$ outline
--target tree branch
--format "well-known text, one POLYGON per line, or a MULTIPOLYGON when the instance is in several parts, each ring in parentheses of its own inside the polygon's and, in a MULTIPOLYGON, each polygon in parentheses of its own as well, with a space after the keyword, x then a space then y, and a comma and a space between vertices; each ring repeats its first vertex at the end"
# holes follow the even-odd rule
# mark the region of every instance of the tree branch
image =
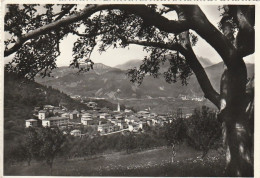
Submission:
POLYGON ((254 25, 255 7, 253 6, 238 6, 237 9, 236 18, 235 18, 237 22, 239 30, 235 41, 236 43, 237 49, 239 53, 239 55, 243 57, 254 53, 255 51, 255 32, 254 25))
POLYGON ((205 98, 209 99, 211 102, 217 106, 217 108, 220 108, 220 96, 213 87, 204 69, 200 63, 193 50, 191 46, 189 36, 189 32, 187 31, 180 34, 180 38, 182 38, 181 42, 182 40, 183 51, 180 51, 185 57, 189 65, 193 71, 203 92, 204 92, 205 98))
POLYGON ((59 13, 59 15, 55 20, 55 21, 59 20, 68 13, 69 13, 69 11, 76 5, 69 5, 68 7, 63 10, 63 11, 59 13))
POLYGON ((183 37, 184 42, 182 45, 177 43, 175 44, 161 43, 155 42, 141 41, 137 40, 123 39, 125 43, 131 44, 135 44, 145 46, 149 46, 178 51, 183 55, 196 76, 201 88, 205 95, 205 98, 207 98, 219 108, 219 101, 220 97, 218 93, 216 92, 212 86, 210 81, 204 69, 197 58, 192 49, 189 40, 189 33, 184 31, 181 35, 182 39, 183 37))
POLYGON ((30 32, 20 37, 14 45, 14 46, 9 49, 5 50, 4 55, 4 56, 8 56, 13 53, 17 51, 22 45, 24 42, 37 36, 45 34, 50 31, 53 30, 57 29, 59 27, 70 24, 74 22, 78 21, 90 16, 90 15, 99 10, 102 9, 102 5, 88 5, 90 6, 86 6, 81 12, 56 21, 41 27, 30 32))
POLYGON ((186 17, 188 18, 188 20, 191 24, 191 29, 195 31, 213 47, 218 53, 222 58, 227 67, 232 70, 233 68, 233 71, 238 70, 245 70, 242 57, 238 55, 238 51, 236 49, 227 37, 220 32, 215 26, 211 24, 205 15, 199 7, 199 6, 190 5, 186 5, 182 7, 182 8, 186 17))
POLYGON ((188 29, 189 28, 189 24, 187 21, 183 20, 181 21, 169 20, 158 13, 153 11, 153 10, 148 7, 144 5, 122 5, 108 4, 104 4, 102 5, 89 5, 84 8, 81 12, 56 21, 41 27, 21 36, 14 45, 14 46, 9 49, 5 50, 4 55, 4 56, 8 56, 13 53, 17 51, 22 45, 24 42, 35 37, 48 33, 49 31, 57 29, 59 27, 73 23, 88 17, 94 13, 100 10, 109 9, 116 9, 128 11, 128 12, 133 13, 141 17, 147 24, 156 26, 158 28, 166 32, 173 33, 179 33, 188 29))
POLYGON ((86 34, 87 33, 82 34, 84 33, 80 33, 76 31, 72 30, 71 33, 77 35, 77 36, 86 37, 86 38, 95 36, 100 35, 111 31, 115 28, 112 28, 102 31, 99 32, 86 34))

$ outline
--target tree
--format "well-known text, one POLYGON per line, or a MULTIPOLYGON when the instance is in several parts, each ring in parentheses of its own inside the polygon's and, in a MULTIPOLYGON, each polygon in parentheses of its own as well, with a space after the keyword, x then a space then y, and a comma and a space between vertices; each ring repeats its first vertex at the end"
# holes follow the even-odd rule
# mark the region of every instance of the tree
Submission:
POLYGON ((183 84, 187 84, 187 80, 192 73, 194 73, 206 98, 216 105, 219 110, 219 115, 224 121, 224 134, 227 151, 227 176, 253 176, 253 166, 252 139, 253 135, 249 126, 253 119, 254 104, 252 94, 248 94, 246 89, 247 83, 247 70, 243 57, 254 53, 255 21, 255 7, 251 5, 226 5, 221 7, 223 12, 219 30, 211 24, 199 6, 193 5, 134 5, 112 4, 87 5, 79 10, 77 5, 43 5, 39 13, 39 5, 25 5, 7 5, 7 12, 5 16, 5 30, 11 37, 5 41, 6 48, 4 53, 5 57, 15 53, 14 59, 5 69, 9 71, 14 71, 29 78, 33 78, 38 73, 44 76, 49 75, 51 70, 56 67, 55 58, 60 54, 59 47, 59 42, 69 34, 77 35, 78 39, 74 44, 73 53, 74 51, 72 66, 84 71, 92 68, 92 62, 89 57, 96 45, 101 53, 109 47, 126 47, 131 44, 142 45, 150 55, 145 58, 140 68, 129 70, 130 80, 140 82, 147 73, 158 78, 160 65, 169 59, 170 65, 168 71, 164 72, 164 76, 169 83, 181 80, 183 84), (213 88, 209 79, 191 47, 196 44, 197 38, 192 31, 201 37, 216 50, 224 62, 227 68, 222 77, 220 94, 213 88), (170 20, 163 15, 173 11, 177 13, 178 20, 170 20), (79 64, 83 62, 88 64, 85 69, 79 64))
POLYGON ((30 128, 27 129, 26 132, 24 143, 22 147, 20 148, 24 148, 21 150, 24 152, 28 165, 29 166, 30 166, 31 160, 36 157, 38 156, 39 151, 41 143, 38 137, 37 133, 35 129, 30 127, 30 128))
POLYGON ((216 115, 214 111, 210 110, 207 106, 202 106, 201 110, 200 108, 195 109, 193 114, 189 120, 187 121, 186 126, 187 129, 186 134, 188 143, 195 148, 200 150, 203 152, 202 157, 203 158, 204 158, 210 149, 216 149, 220 146, 221 140, 221 135, 222 131, 221 126, 221 121, 218 120, 220 119, 216 119, 216 115))
POLYGON ((33 128, 29 128, 26 133, 25 142, 23 147, 26 148, 23 150, 26 155, 28 163, 29 166, 31 161, 34 158, 38 160, 42 160, 46 161, 47 165, 49 165, 51 174, 52 174, 52 169, 54 158, 56 157, 59 152, 60 154, 64 141, 65 143, 65 138, 61 131, 57 128, 36 128, 38 129, 33 128))
POLYGON ((184 121, 183 118, 177 118, 173 120, 173 122, 167 125, 166 124, 165 138, 167 139, 168 145, 175 144, 173 145, 177 145, 183 142, 186 137, 186 126, 184 121))
POLYGON ((46 161, 47 165, 49 165, 51 174, 52 174, 53 163, 54 159, 58 154, 60 152, 64 142, 65 142, 65 138, 62 132, 57 128, 43 128, 39 129, 37 134, 37 138, 40 142, 40 144, 37 157, 39 158, 46 161))

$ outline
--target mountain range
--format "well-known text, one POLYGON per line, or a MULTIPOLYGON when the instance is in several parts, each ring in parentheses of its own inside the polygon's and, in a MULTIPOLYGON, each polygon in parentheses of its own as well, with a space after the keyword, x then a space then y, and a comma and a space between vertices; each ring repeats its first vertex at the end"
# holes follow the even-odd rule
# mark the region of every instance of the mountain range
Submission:
MULTIPOLYGON (((137 68, 142 64, 142 60, 136 59, 132 59, 134 60, 131 60, 122 64, 117 65, 114 67, 122 70, 127 70, 135 67, 137 68)), ((203 57, 198 57, 199 60, 203 67, 208 67, 214 64, 208 59, 203 57)), ((168 64, 168 61, 165 63, 168 64)), ((163 65, 166 66, 168 65, 163 65)))
MULTIPOLYGON (((177 82, 172 84, 167 83, 162 76, 155 78, 151 76, 146 76, 142 84, 138 85, 130 82, 130 80, 126 74, 127 65, 130 68, 137 67, 142 62, 139 60, 134 60, 115 67, 110 67, 100 63, 94 64, 94 69, 83 73, 77 73, 78 69, 74 69, 67 67, 60 67, 52 71, 53 77, 46 77, 44 78, 36 77, 36 82, 55 88, 69 95, 79 95, 85 97, 97 97, 111 99, 115 99, 116 97, 123 98, 144 98, 167 97, 177 97, 180 95, 203 96, 202 92, 195 76, 193 74, 188 81, 188 85, 182 86, 181 82, 177 82)), ((223 62, 204 68, 214 88, 219 92, 220 84, 220 79, 223 72, 224 71, 223 62)), ((254 64, 247 64, 248 73, 248 77, 252 77, 254 74, 254 64)), ((165 63, 161 68, 163 70, 168 66, 165 63)))

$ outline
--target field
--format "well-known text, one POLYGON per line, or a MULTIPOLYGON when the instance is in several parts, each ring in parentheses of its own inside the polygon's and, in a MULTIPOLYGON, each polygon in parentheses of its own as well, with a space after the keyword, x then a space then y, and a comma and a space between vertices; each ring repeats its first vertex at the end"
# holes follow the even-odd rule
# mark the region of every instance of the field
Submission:
MULTIPOLYGON (((201 153, 186 146, 182 146, 177 150, 177 154, 172 163, 171 156, 171 149, 166 147, 157 148, 149 150, 127 154, 122 152, 100 155, 93 157, 80 158, 71 160, 55 160, 54 163, 52 175, 55 176, 223 176, 224 165, 224 157, 215 151, 211 151, 203 161, 200 157, 201 153)), ((5 166, 4 175, 36 176, 51 175, 49 167, 43 163, 33 162, 31 166, 27 166, 26 163, 18 165, 5 166)))

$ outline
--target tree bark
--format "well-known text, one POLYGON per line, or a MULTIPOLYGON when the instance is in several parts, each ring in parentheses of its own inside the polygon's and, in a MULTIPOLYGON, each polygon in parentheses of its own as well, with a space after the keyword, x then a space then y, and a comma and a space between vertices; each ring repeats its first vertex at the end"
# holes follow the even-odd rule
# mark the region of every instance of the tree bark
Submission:
POLYGON ((222 79, 225 78, 221 82, 221 99, 226 100, 226 105, 221 111, 219 116, 223 119, 223 129, 224 143, 226 147, 226 176, 253 176, 253 141, 251 131, 249 125, 249 120, 247 112, 246 114, 247 104, 247 100, 245 86, 246 75, 239 71, 240 73, 228 70, 223 73, 222 79))
POLYGON ((247 119, 245 116, 245 112, 239 112, 236 114, 232 113, 232 110, 237 107, 233 107, 232 109, 228 109, 224 115, 225 119, 224 124, 224 128, 225 132, 224 132, 226 148, 226 176, 253 176, 253 172, 252 145, 251 141, 252 139, 249 134, 250 132, 247 125, 245 121, 247 119), (237 122, 232 122, 232 120, 237 120, 237 122))

